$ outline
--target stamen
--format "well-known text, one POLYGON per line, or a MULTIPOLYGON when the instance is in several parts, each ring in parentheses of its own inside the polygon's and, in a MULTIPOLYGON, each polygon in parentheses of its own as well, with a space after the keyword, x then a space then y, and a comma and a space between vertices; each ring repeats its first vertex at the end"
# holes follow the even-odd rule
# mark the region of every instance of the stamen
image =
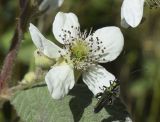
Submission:
MULTIPOLYGON (((99 59, 100 58, 105 61, 105 59, 102 59, 103 53, 105 52, 106 48, 105 46, 104 48, 103 42, 97 37, 93 37, 92 28, 90 29, 89 34, 87 34, 87 30, 83 31, 85 32, 80 32, 80 27, 71 26, 70 28, 75 29, 75 31, 73 34, 71 30, 64 29, 60 30, 63 32, 58 36, 63 40, 64 44, 63 50, 64 49, 65 49, 68 55, 62 56, 68 62, 73 63, 74 67, 74 68, 82 70, 87 70, 88 67, 92 65, 97 63, 99 59), (87 41, 85 41, 87 37, 89 37, 91 38, 87 41), (100 54, 95 55, 95 53, 97 53, 100 52, 100 54), (76 32, 77 36, 75 38, 75 34, 76 32), (65 58, 68 57, 70 58, 65 58)), ((61 54, 60 50, 59 53, 61 54)))

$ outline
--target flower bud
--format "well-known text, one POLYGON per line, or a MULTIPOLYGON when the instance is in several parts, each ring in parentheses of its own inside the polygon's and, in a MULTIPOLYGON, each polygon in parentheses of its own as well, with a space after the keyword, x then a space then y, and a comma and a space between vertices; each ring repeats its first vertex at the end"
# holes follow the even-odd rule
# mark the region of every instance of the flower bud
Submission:
POLYGON ((25 75, 21 83, 24 84, 31 84, 35 82, 36 82, 36 76, 34 72, 29 72, 26 74, 25 75))
POLYGON ((55 64, 55 60, 48 57, 44 55, 41 51, 37 50, 34 52, 35 60, 35 65, 42 68, 43 69, 48 69, 55 64))

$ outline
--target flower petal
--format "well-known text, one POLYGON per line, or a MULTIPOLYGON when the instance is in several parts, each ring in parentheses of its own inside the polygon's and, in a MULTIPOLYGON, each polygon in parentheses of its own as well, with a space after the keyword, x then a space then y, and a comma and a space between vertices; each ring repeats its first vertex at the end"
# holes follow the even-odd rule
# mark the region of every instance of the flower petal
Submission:
POLYGON ((39 11, 43 11, 47 9, 48 8, 52 8, 50 7, 54 8, 57 8, 61 6, 64 0, 43 0, 39 6, 39 11))
POLYGON ((39 50, 40 48, 40 52, 41 51, 47 56, 51 58, 56 58, 60 57, 60 54, 65 54, 64 50, 59 47, 52 42, 46 39, 34 25, 30 23, 29 32, 30 30, 31 37, 34 43, 39 50), (58 52, 60 51, 61 53, 58 52))
POLYGON ((123 49, 124 41, 123 35, 121 31, 118 27, 110 26, 111 27, 106 27, 99 29, 93 33, 93 35, 88 37, 86 40, 86 41, 90 39, 91 38, 93 39, 93 43, 92 48, 97 51, 95 51, 92 55, 91 53, 92 56, 97 57, 99 58, 97 59, 99 63, 105 63, 111 61, 112 61, 118 57, 122 50, 123 49), (100 47, 100 50, 97 49, 97 47, 100 47), (97 39, 98 37, 98 41, 99 41, 97 45, 97 39), (101 55, 100 57, 98 56, 101 55), (103 48, 103 52, 102 50, 103 48))
POLYGON ((110 82, 113 81, 115 81, 115 76, 110 73, 103 67, 99 65, 95 65, 97 66, 93 66, 88 69, 88 71, 84 72, 82 78, 83 76, 83 80, 84 82, 93 93, 95 96, 98 93, 103 92, 103 88, 104 86, 108 87, 110 86, 110 82))
POLYGON ((79 29, 80 27, 77 16, 73 13, 68 13, 58 12, 53 23, 53 29, 52 27, 53 33, 55 37, 59 42, 63 44, 67 42, 65 41, 69 41, 73 39, 71 38, 75 38, 77 37, 80 30, 79 29))
POLYGON ((73 69, 70 65, 65 64, 58 66, 54 66, 47 74, 45 78, 46 83, 48 87, 49 91, 54 99, 60 99, 66 95, 69 91, 69 90, 73 88, 75 82, 73 69))
POLYGON ((144 0, 124 0, 121 8, 121 25, 124 27, 128 27, 126 26, 127 24, 134 28, 135 27, 137 27, 140 23, 142 19, 143 15, 144 0))

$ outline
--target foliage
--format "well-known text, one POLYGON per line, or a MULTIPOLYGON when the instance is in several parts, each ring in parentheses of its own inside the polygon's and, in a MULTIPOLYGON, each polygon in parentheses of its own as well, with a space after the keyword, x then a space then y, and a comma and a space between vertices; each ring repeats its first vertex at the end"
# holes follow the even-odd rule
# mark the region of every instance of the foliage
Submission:
POLYGON ((96 114, 93 111, 93 109, 96 103, 97 103, 97 99, 93 98, 92 94, 91 93, 86 86, 80 85, 76 85, 70 92, 68 96, 67 96, 62 100, 53 100, 50 95, 47 88, 43 86, 41 87, 37 87, 26 90, 16 93, 16 95, 12 98, 11 102, 14 106, 22 120, 24 120, 27 122, 38 122, 42 121, 53 122, 53 120, 56 122, 64 122, 62 121, 71 122, 96 122, 100 121, 104 122, 116 120, 123 121, 129 116, 126 110, 124 105, 120 102, 120 100, 115 101, 114 105, 112 106, 105 106, 103 110, 100 113, 96 114))

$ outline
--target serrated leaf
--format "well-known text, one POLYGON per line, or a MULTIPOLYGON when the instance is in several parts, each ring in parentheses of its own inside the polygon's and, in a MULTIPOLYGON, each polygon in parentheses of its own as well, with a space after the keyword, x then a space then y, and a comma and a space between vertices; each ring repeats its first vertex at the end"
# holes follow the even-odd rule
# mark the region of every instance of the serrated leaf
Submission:
POLYGON ((129 116, 127 111, 126 111, 124 106, 119 100, 115 102, 113 106, 105 106, 99 113, 95 114, 93 111, 95 105, 96 105, 97 101, 93 96, 91 92, 89 91, 87 87, 81 85, 77 85, 70 91, 69 95, 68 95, 61 100, 53 100, 50 95, 48 91, 47 87, 38 87, 16 93, 14 97, 11 100, 11 102, 14 106, 17 111, 18 114, 23 121, 28 122, 110 122, 115 120, 122 121, 124 122, 127 116, 128 117, 129 116))

